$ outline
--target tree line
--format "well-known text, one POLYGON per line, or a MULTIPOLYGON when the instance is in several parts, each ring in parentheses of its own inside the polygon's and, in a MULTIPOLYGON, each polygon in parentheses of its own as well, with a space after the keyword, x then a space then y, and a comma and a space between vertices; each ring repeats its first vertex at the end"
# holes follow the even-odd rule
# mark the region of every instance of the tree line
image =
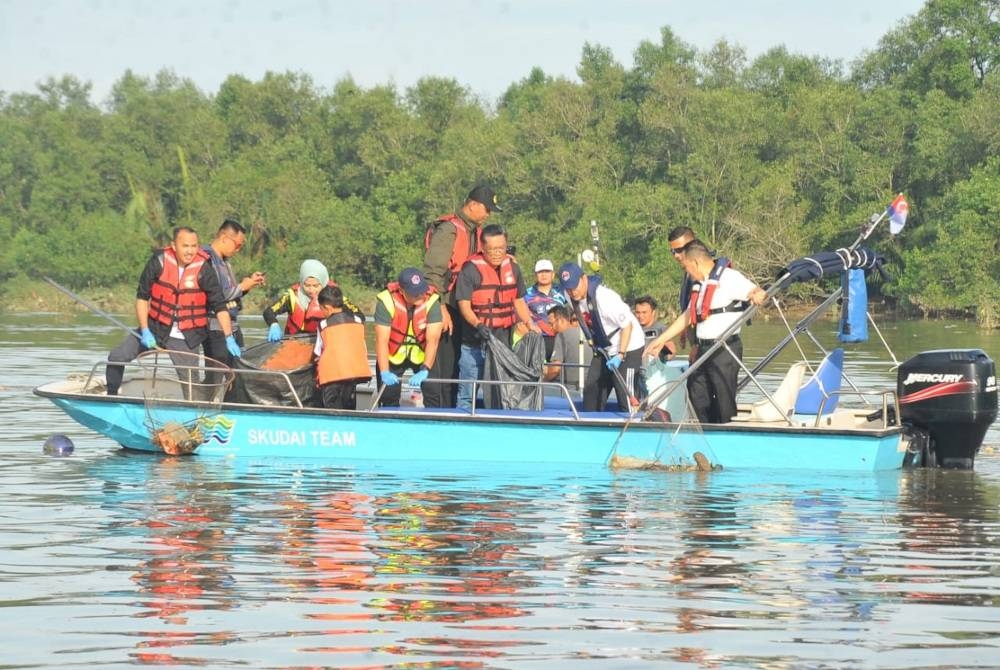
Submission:
POLYGON ((258 82, 233 74, 211 96, 168 70, 146 79, 127 70, 99 106, 92 101, 90 85, 69 75, 44 81, 34 92, 0 92, 0 278, 11 279, 47 275, 75 289, 133 284, 152 248, 164 245, 176 225, 190 225, 207 239, 225 217, 236 217, 249 228, 248 243, 233 264, 267 271, 273 285, 294 282, 302 259, 319 258, 351 291, 373 293, 406 266, 420 264, 426 223, 456 208, 475 182, 494 184, 505 210, 490 221, 505 225, 525 267, 542 257, 568 261, 590 242, 590 220, 599 221, 606 280, 626 295, 650 294, 671 305, 681 271, 668 252, 667 231, 684 224, 758 280, 766 283, 792 257, 850 244, 872 213, 882 211, 897 192, 905 192, 912 210, 904 233, 891 239, 883 227, 870 244, 889 259, 890 282, 872 288, 884 300, 917 314, 974 317, 984 328, 1000 327, 1000 74, 1000 0, 929 0, 918 13, 901 21, 852 64, 774 48, 751 61, 741 46, 723 40, 701 52, 664 27, 659 42, 644 41, 635 48, 632 68, 622 66, 605 46, 585 44, 574 81, 535 69, 493 101, 483 101, 455 80, 428 76, 400 93, 393 84, 363 88, 347 77, 324 91, 302 72, 268 73, 258 82))

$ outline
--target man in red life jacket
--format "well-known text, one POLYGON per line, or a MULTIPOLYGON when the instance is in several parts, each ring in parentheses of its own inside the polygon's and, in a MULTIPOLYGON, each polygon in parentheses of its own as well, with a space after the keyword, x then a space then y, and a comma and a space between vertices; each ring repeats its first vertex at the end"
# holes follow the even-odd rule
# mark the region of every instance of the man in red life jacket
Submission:
MULTIPOLYGON (((199 246, 197 233, 189 227, 175 228, 172 244, 153 255, 147 263, 139 280, 135 309, 139 326, 139 337, 129 336, 109 353, 108 360, 114 363, 124 363, 134 360, 142 351, 159 347, 175 353, 170 354, 182 382, 186 383, 185 392, 190 397, 190 383, 196 372, 183 366, 197 366, 196 354, 208 336, 210 315, 214 314, 224 335, 227 352, 234 357, 240 357, 240 348, 233 335, 231 319, 226 307, 226 300, 218 276, 207 255, 199 246)), ((106 371, 108 395, 117 395, 124 375, 124 366, 109 364, 106 371)))
POLYGON ((409 382, 410 387, 421 387, 434 365, 442 331, 442 308, 440 304, 440 295, 431 289, 422 272, 415 268, 406 268, 400 274, 397 281, 390 284, 376 296, 376 306, 374 316, 377 375, 378 387, 387 386, 381 396, 379 406, 398 407, 401 394, 400 376, 408 369, 414 372, 409 382))
MULTIPOLYGON (((737 270, 715 261, 705 245, 696 240, 685 245, 679 261, 694 281, 687 309, 660 335, 650 341, 645 350, 645 356, 656 356, 667 342, 682 333, 690 326, 694 325, 699 358, 714 344, 716 340, 735 323, 741 321, 743 312, 752 304, 760 305, 766 298, 766 292, 737 270)), ((688 378, 687 387, 690 400, 699 421, 706 423, 728 423, 736 414, 737 377, 740 368, 737 358, 742 359, 742 344, 738 329, 726 339, 726 347, 721 347, 688 378)))
MULTIPOLYGON (((454 291, 460 270, 467 259, 480 250, 479 231, 493 211, 502 211, 493 188, 487 185, 478 185, 470 192, 460 211, 440 217, 428 226, 425 242, 424 273, 428 282, 441 295, 443 329, 434 366, 430 371, 431 378, 454 379, 458 376, 458 362, 463 336, 464 321, 459 313, 454 291)), ((454 384, 425 383, 423 387, 423 400, 426 407, 455 407, 456 389, 454 384)))
MULTIPOLYGON (((525 302, 525 282, 519 266, 511 255, 507 253, 508 245, 506 231, 500 225, 487 225, 481 231, 482 251, 470 257, 461 268, 455 289, 455 297, 465 326, 462 332, 458 377, 463 380, 481 379, 485 360, 483 348, 489 338, 495 338, 509 346, 512 340, 513 328, 519 322, 532 331, 540 333, 525 302)), ((470 410, 473 405, 472 384, 459 384, 457 408, 470 410)))

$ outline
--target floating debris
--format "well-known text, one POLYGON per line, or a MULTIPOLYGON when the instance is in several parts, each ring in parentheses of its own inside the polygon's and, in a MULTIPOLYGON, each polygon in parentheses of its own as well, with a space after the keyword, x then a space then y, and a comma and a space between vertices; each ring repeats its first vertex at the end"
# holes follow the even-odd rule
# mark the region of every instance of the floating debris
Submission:
POLYGON ((74 450, 74 444, 70 438, 63 434, 54 434, 47 439, 43 445, 43 453, 52 456, 67 456, 72 454, 74 450))
POLYGON ((197 425, 190 429, 178 422, 168 421, 152 433, 151 440, 154 445, 158 446, 168 455, 177 456, 191 454, 205 441, 202 432, 197 425))
POLYGON ((616 469, 648 470, 670 472, 705 472, 721 470, 722 465, 713 465, 703 453, 696 451, 693 455, 694 464, 683 464, 675 463, 671 464, 634 457, 614 455, 609 462, 609 468, 616 469))

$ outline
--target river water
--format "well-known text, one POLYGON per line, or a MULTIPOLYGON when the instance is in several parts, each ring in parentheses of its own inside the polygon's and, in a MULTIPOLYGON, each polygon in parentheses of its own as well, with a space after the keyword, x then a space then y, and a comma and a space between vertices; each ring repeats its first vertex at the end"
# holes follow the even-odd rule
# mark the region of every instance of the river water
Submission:
MULTIPOLYGON (((992 428, 975 472, 911 471, 881 475, 737 470, 708 473, 610 472, 602 469, 446 466, 348 469, 295 460, 262 463, 124 454, 111 442, 78 426, 29 389, 42 381, 89 369, 122 335, 97 318, 5 314, 0 319, 0 644, 3 668, 98 668, 131 666, 295 668, 624 668, 665 667, 748 668, 986 668, 1000 665, 1000 427, 992 428), (77 448, 70 458, 45 457, 41 444, 53 433, 69 434, 77 448)), ((997 359, 1000 339, 963 322, 899 322, 883 329, 900 359, 926 349, 980 347, 997 359)), ((875 357, 877 337, 848 350, 847 369, 862 382, 893 386, 893 373, 875 357)), ((758 322, 744 334, 748 361, 759 355, 782 326, 758 322)), ((262 338, 264 330, 251 321, 249 339, 262 338)))

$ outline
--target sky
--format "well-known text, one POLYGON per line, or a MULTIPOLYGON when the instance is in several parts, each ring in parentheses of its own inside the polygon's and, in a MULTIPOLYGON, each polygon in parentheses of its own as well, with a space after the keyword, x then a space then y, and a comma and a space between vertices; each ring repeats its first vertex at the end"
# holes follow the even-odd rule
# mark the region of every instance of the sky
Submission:
POLYGON ((321 90, 328 90, 347 75, 364 88, 393 83, 401 92, 424 76, 450 77, 492 103, 512 84, 527 77, 534 66, 551 75, 574 79, 585 42, 609 48, 620 63, 630 68, 634 50, 643 41, 660 43, 660 29, 667 25, 679 39, 703 51, 721 39, 743 46, 751 59, 778 45, 793 53, 842 59, 847 64, 875 45, 884 34, 923 7, 923 0, 531 0, 77 0, 0 0, 0 92, 35 92, 38 81, 70 74, 93 85, 92 100, 100 104, 127 68, 146 78, 165 68, 193 81, 204 93, 214 94, 227 76, 238 73, 256 82, 268 71, 307 73, 321 90))

